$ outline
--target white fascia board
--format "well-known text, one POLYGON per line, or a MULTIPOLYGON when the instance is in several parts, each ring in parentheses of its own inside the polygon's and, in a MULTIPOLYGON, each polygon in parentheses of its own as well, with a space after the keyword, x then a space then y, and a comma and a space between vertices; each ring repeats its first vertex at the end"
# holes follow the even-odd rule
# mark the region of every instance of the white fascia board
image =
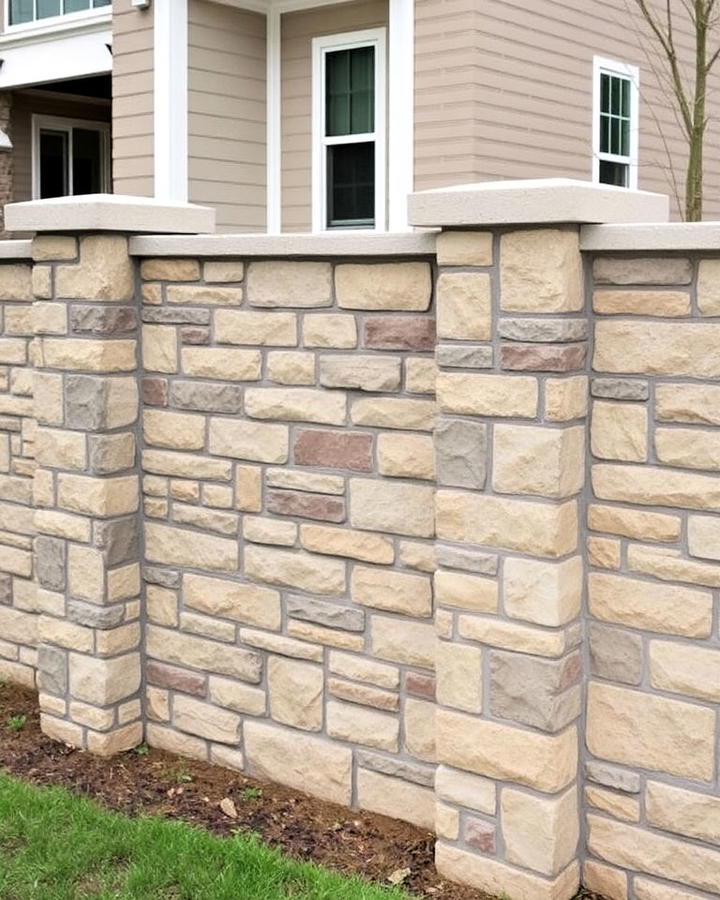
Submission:
POLYGON ((0 45, 0 58, 2 62, 0 69, 0 89, 10 89, 107 73, 112 71, 112 55, 107 45, 112 45, 112 33, 108 29, 77 34, 48 37, 42 42, 15 43, 11 46, 0 45))
POLYGON ((186 203, 188 198, 188 11, 187 0, 155 0, 153 5, 154 13, 154 192, 156 198, 175 203, 186 203))

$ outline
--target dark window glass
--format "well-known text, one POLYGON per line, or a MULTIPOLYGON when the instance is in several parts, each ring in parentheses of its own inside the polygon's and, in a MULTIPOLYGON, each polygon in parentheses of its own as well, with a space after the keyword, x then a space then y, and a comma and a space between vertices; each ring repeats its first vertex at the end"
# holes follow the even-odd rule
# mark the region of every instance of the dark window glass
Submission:
POLYGON ((59 16, 62 12, 60 0, 37 0, 37 19, 41 19, 50 17, 59 16))
POLYGON ((97 130, 74 128, 73 133, 73 158, 72 162, 73 174, 73 194, 89 194, 102 192, 103 186, 103 135, 97 130))
POLYGON ((89 0, 64 0, 64 13, 72 13, 90 9, 91 4, 89 0))
POLYGON ((335 136, 371 133, 374 129, 374 47, 370 46, 327 53, 325 58, 326 72, 326 136, 335 136))
POLYGON ((374 221, 375 161, 375 150, 374 141, 341 145, 332 145, 327 148, 327 182, 328 186, 327 207, 327 221, 329 227, 355 226, 362 225, 372 226, 374 221))
POLYGON ((68 133, 64 131, 57 131, 42 129, 40 133, 40 199, 64 196, 68 195, 68 133))
POLYGON ((102 7, 107 6, 111 4, 112 0, 94 0, 93 5, 94 8, 102 7))
POLYGON ((628 187, 628 178, 629 166, 621 163, 600 160, 600 166, 599 179, 601 183, 606 184, 624 187, 628 187))
POLYGON ((22 24, 33 20, 33 0, 11 0, 9 21, 11 25, 22 24))

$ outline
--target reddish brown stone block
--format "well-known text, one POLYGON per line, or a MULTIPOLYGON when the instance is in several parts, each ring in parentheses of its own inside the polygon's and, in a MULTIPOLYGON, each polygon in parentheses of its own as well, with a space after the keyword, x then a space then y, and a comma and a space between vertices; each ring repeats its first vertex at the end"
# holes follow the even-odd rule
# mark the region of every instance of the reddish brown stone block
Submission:
POLYGON ((345 506, 344 499, 326 495, 292 491, 275 490, 268 493, 267 511, 281 515, 296 516, 309 519, 339 523, 345 520, 345 506))
POLYGON ((480 819, 470 819, 467 823, 465 829, 465 839, 467 844, 485 853, 495 853, 496 845, 496 830, 495 826, 480 819))
POLYGON ((346 469, 354 471, 367 472, 372 471, 372 436, 361 432, 348 432, 318 429, 299 429, 296 433, 294 443, 294 462, 299 465, 346 469))
POLYGON ((501 346, 501 368, 507 370, 530 371, 566 372, 582 369, 585 364, 587 349, 587 344, 544 344, 514 343, 501 346))
POLYGON ((167 380, 162 378, 152 377, 144 377, 142 380, 142 398, 144 404, 154 406, 167 406, 168 387, 167 380))
POLYGON ((205 697, 206 692, 206 681, 205 676, 191 671, 153 661, 148 661, 146 669, 148 682, 156 686, 180 691, 192 695, 205 697))
POLYGON ((184 345, 207 345, 210 341, 210 333, 209 328, 200 326, 186 326, 181 329, 181 343, 184 345))
POLYGON ((405 677, 405 689, 408 694, 425 698, 435 700, 436 688, 436 680, 433 676, 429 676, 411 672, 408 672, 405 677))
POLYGON ((434 349, 436 341, 436 319, 425 316, 377 316, 366 319, 364 327, 364 339, 365 347, 371 349, 430 351, 434 349))

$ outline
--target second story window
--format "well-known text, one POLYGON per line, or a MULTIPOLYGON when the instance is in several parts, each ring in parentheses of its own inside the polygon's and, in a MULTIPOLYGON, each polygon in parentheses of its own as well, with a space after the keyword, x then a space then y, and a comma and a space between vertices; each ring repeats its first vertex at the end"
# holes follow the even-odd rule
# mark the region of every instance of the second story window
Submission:
POLYGON ((602 59, 596 57, 594 61, 593 120, 593 182, 631 188, 637 188, 638 146, 638 68, 602 59))
POLYGON ((75 13, 79 13, 110 6, 112 0, 6 0, 9 4, 9 11, 8 22, 10 26, 19 25, 75 13))

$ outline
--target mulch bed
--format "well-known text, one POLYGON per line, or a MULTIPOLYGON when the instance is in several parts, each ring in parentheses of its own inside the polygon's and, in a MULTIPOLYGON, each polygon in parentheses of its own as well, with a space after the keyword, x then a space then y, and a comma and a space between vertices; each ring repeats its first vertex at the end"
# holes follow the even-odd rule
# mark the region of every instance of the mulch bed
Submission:
MULTIPOLYGON (((304 795, 277 785, 258 782, 226 769, 152 749, 145 752, 134 751, 104 760, 52 741, 40 733, 37 694, 17 686, 0 684, 0 769, 37 785, 59 785, 93 798, 105 806, 128 815, 151 814, 182 820, 223 837, 239 830, 257 833, 263 841, 296 859, 314 862, 347 874, 357 874, 377 883, 388 883, 388 878, 401 870, 410 869, 401 885, 417 896, 431 900, 492 900, 487 894, 441 880, 433 864, 434 836, 426 831, 386 817, 364 812, 355 812, 304 795), (220 802, 227 798, 233 801, 238 818, 231 818, 220 809, 220 802), (26 716, 25 724, 17 731, 7 727, 7 721, 16 716, 26 716)), ((582 900, 603 900, 600 896, 581 891, 582 900)))

